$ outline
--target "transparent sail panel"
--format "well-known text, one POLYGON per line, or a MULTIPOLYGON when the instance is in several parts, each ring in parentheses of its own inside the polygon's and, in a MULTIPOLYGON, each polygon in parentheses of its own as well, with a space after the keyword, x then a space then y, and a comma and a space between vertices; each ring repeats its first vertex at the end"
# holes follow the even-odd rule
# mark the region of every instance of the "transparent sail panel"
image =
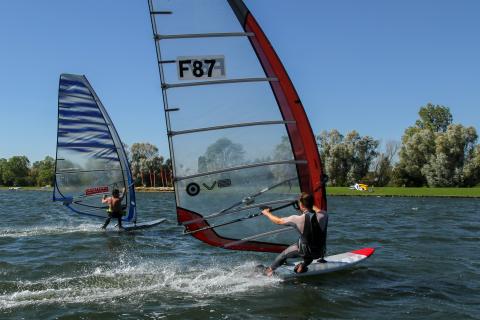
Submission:
POLYGON ((269 94, 270 86, 267 82, 262 83, 248 83, 226 84, 219 86, 203 86, 173 89, 168 92, 169 105, 180 109, 177 111, 169 112, 171 123, 171 130, 175 131, 239 123, 283 120, 275 99, 273 95, 269 94))
POLYGON ((115 149, 110 149, 78 147, 59 147, 57 153, 57 172, 68 171, 86 171, 90 170, 103 169, 107 170, 112 169, 122 169, 115 149))
POLYGON ((231 32, 241 32, 241 29, 234 14, 225 0, 202 1, 194 0, 177 0, 173 1, 155 0, 151 2, 155 11, 172 11, 171 15, 157 15, 157 28, 160 34, 181 34, 204 33, 231 32))
MULTIPOLYGON (((183 208, 200 213, 211 226, 221 224, 259 212, 259 206, 267 205, 273 208, 287 204, 297 199, 300 191, 296 177, 296 165, 282 164, 238 170, 178 181, 176 185, 179 205, 183 208), (272 188, 264 193, 255 195, 268 188, 272 188), (225 208, 230 210, 222 212, 225 208)), ((237 239, 272 230, 279 228, 263 217, 257 217, 216 229, 214 230, 223 237, 237 239)), ((275 212, 276 215, 283 216, 296 214, 292 206, 275 212)), ((295 231, 293 234, 280 234, 276 236, 283 241, 292 240, 297 235, 295 231)))
MULTIPOLYGON (((164 41, 161 43, 162 47, 162 60, 175 60, 184 57, 209 57, 224 56, 223 62, 218 61, 214 67, 218 67, 219 63, 224 64, 224 76, 229 79, 240 79, 252 77, 256 78, 265 76, 262 68, 254 52, 252 52, 250 43, 248 39, 235 37, 236 38, 215 38, 207 39, 203 38, 197 39, 178 39, 170 41, 164 41)), ((179 78, 178 67, 176 63, 164 63, 165 82, 170 84, 183 82, 179 78)), ((197 80, 206 80, 204 78, 197 80)))
POLYGON ((124 181, 123 176, 125 173, 120 170, 115 170, 78 171, 58 172, 56 175, 57 191, 61 198, 70 198, 74 200, 92 196, 96 196, 111 193, 113 189, 117 189, 122 190, 122 188, 126 187, 124 181))
POLYGON ((175 156, 175 168, 177 176, 187 176, 195 174, 226 169, 238 166, 285 160, 293 160, 293 154, 289 146, 289 142, 284 125, 260 125, 262 126, 243 127, 201 132, 181 135, 172 137, 175 156))

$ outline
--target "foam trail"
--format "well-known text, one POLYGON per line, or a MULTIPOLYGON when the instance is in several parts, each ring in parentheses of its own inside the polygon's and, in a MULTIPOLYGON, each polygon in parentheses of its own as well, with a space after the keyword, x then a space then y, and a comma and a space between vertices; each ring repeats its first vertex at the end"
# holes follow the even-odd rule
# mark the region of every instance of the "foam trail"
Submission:
POLYGON ((99 228, 100 224, 96 224, 88 223, 90 224, 70 225, 59 225, 53 226, 49 225, 43 226, 38 226, 27 228, 20 229, 18 228, 0 228, 0 238, 18 238, 35 236, 52 235, 57 235, 73 233, 82 232, 104 232, 99 228))
POLYGON ((254 273, 255 262, 251 261, 232 268, 224 265, 220 267, 215 263, 184 268, 174 263, 145 262, 138 264, 121 263, 114 267, 106 266, 88 270, 84 270, 77 275, 65 277, 52 277, 36 281, 20 281, 15 283, 15 291, 10 293, 4 292, 0 297, 0 309, 9 309, 33 305, 56 304, 60 303, 69 304, 78 304, 87 303, 104 304, 127 299, 131 302, 136 299, 142 299, 157 295, 178 297, 179 293, 183 296, 193 296, 199 298, 205 298, 215 296, 223 296, 250 291, 268 286, 276 286, 281 280, 266 277, 254 273))

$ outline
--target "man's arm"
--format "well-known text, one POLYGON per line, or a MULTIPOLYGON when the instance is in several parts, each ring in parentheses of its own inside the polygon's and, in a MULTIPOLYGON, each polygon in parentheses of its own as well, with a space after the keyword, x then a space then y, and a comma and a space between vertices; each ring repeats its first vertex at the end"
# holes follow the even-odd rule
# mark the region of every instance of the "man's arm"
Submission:
POLYGON ((262 214, 266 216, 269 220, 276 224, 278 224, 283 225, 284 223, 283 219, 274 215, 270 212, 270 209, 264 209, 263 211, 262 209, 262 214))
POLYGON ((120 197, 119 196, 120 200, 124 200, 123 199, 125 195, 126 191, 125 186, 122 190, 122 193, 120 197))
POLYGON ((108 195, 104 195, 102 199, 102 203, 109 203, 109 197, 106 196, 108 195))

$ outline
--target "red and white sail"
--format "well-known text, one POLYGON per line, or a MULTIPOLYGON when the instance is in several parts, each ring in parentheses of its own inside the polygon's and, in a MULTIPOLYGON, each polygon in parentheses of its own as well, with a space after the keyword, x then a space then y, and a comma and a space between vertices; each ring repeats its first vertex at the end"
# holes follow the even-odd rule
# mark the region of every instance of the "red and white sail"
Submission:
POLYGON ((294 228, 275 225, 258 214, 261 206, 285 207, 275 212, 280 216, 295 214, 294 208, 287 206, 302 192, 313 193, 318 208, 327 209, 321 162, 314 135, 299 97, 285 69, 266 36, 242 0, 225 0, 203 2, 191 0, 170 2, 149 0, 150 13, 155 40, 174 177, 178 221, 185 226, 186 232, 211 245, 230 249, 272 252, 280 252, 299 237, 294 228))

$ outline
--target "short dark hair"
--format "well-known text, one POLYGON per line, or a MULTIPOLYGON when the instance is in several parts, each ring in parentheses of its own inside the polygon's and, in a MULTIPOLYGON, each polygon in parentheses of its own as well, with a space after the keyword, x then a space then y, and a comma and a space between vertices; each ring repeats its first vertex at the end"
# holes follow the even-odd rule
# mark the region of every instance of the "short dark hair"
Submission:
POLYGON ((302 192, 299 198, 299 202, 309 210, 313 210, 314 200, 313 196, 312 195, 305 192, 302 192))
POLYGON ((112 194, 114 196, 119 196, 120 193, 118 189, 113 189, 112 194))

